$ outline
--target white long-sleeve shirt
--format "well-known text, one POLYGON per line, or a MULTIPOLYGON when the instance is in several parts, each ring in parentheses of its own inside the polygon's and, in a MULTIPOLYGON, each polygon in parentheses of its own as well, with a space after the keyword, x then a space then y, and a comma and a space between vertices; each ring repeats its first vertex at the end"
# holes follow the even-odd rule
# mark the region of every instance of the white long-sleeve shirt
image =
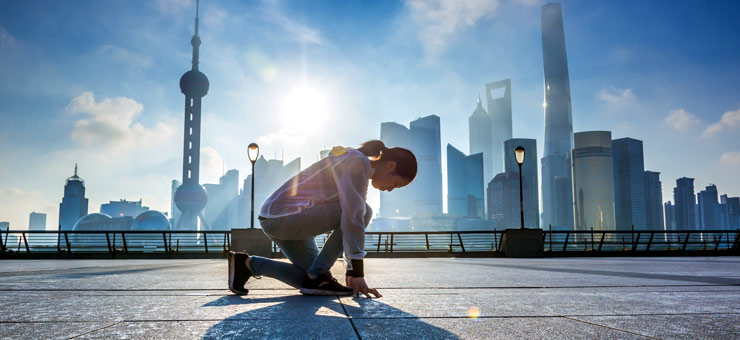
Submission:
POLYGON ((364 217, 366 213, 366 201, 368 186, 368 182, 374 171, 367 156, 355 149, 342 147, 334 147, 328 156, 313 164, 287 181, 268 198, 261 208, 260 215, 265 218, 275 218, 297 214, 319 203, 338 201, 342 210, 340 227, 343 234, 343 246, 346 260, 359 260, 364 258, 365 254, 364 248, 365 232, 364 217))

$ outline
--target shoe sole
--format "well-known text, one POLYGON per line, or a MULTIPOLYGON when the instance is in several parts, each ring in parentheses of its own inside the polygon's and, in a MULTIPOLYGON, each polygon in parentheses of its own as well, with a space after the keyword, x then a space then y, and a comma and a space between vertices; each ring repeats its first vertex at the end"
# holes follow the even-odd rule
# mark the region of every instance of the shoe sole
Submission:
POLYGON ((248 292, 248 290, 242 291, 234 288, 234 284, 233 283, 235 275, 235 266, 236 268, 235 259, 235 254, 232 252, 230 252, 229 257, 229 276, 228 283, 230 291, 236 294, 237 295, 246 295, 248 292))
POLYGON ((331 291, 316 289, 301 288, 300 293, 304 295, 315 296, 349 296, 353 294, 353 292, 341 292, 331 291))

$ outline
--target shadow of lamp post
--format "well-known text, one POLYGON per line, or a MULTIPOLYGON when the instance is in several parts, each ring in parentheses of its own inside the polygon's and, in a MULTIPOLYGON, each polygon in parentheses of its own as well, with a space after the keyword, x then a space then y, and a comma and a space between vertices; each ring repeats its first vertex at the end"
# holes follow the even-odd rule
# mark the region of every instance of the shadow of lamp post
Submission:
POLYGON ((259 146, 255 143, 251 143, 248 147, 248 156, 252 166, 252 172, 251 195, 251 212, 250 229, 254 229, 254 202, 255 180, 255 163, 258 157, 259 153, 259 146))

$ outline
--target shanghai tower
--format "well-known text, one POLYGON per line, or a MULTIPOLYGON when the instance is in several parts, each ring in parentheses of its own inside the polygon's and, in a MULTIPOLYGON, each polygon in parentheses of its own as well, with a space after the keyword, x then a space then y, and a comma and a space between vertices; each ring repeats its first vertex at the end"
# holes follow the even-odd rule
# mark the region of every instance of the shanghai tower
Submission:
POLYGON ((543 227, 551 225, 554 230, 570 230, 574 228, 573 212, 571 150, 573 146, 573 133, 568 69, 561 6, 557 3, 552 3, 542 6, 542 44, 544 71, 544 97, 545 131, 544 154, 541 164, 542 169, 543 227))
POLYGON ((194 34, 191 40, 192 50, 192 69, 184 74, 180 80, 180 88, 185 97, 184 143, 183 162, 183 176, 182 185, 178 187, 174 198, 176 206, 181 212, 180 218, 177 222, 175 229, 182 230, 198 230, 198 217, 205 226, 205 220, 201 213, 207 202, 207 192, 199 183, 199 162, 201 115, 201 99, 208 93, 209 82, 206 76, 198 70, 199 56, 199 48, 201 41, 198 35, 198 0, 196 0, 196 13, 194 34))

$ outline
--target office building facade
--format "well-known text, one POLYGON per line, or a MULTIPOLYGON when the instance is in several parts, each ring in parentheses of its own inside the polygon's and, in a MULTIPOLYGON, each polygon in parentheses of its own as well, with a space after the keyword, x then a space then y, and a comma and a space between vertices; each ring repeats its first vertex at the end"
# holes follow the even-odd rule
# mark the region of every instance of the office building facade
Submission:
POLYGON ((615 214, 617 230, 629 230, 633 227, 642 230, 647 228, 646 204, 645 197, 646 193, 643 151, 643 145, 642 141, 631 138, 612 139, 613 166, 615 187, 614 191, 615 199, 615 214))
POLYGON ((491 137, 492 143, 490 160, 486 161, 492 166, 492 173, 496 174, 504 171, 503 142, 512 138, 512 115, 511 92, 511 82, 509 78, 503 80, 486 84, 486 96, 489 116, 491 121, 490 130, 491 128, 491 137), (494 92, 502 94, 494 96, 494 92))
POLYGON ((473 154, 468 156, 450 144, 447 144, 447 185, 448 213, 451 215, 473 218, 484 218, 484 196, 483 173, 483 154, 479 153, 473 154))
POLYGON ((676 180, 676 186, 674 189, 674 195, 673 195, 675 207, 674 214, 675 219, 674 221, 676 230, 698 230, 696 215, 696 196, 694 192, 694 179, 692 178, 683 177, 676 180))
POLYGON ((614 203, 614 188, 613 159, 611 137, 611 131, 589 131, 574 134, 575 147, 572 151, 573 159, 573 194, 575 198, 574 214, 576 218, 575 223, 575 230, 616 230, 616 225, 614 203))
POLYGON ((652 171, 644 171, 645 187, 645 204, 646 224, 647 230, 664 230, 663 208, 662 193, 662 184, 660 180, 660 173, 652 171))
POLYGON ((75 174, 67 179, 64 188, 64 195, 59 210, 59 230, 72 230, 76 221, 88 213, 88 200, 85 196, 85 184, 82 178, 77 175, 77 165, 75 165, 75 174))

